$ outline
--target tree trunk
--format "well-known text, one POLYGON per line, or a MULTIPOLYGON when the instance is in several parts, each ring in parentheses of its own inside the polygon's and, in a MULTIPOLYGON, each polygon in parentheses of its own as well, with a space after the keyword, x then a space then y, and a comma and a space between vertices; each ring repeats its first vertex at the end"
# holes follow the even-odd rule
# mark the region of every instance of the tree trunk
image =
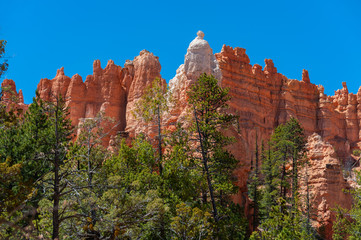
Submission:
POLYGON ((253 188, 254 194, 254 205, 253 222, 253 231, 255 231, 257 227, 258 219, 258 198, 257 194, 258 182, 258 165, 259 157, 258 150, 257 133, 256 135, 256 140, 255 161, 255 178, 256 182, 254 185, 254 190, 253 188))
MULTIPOLYGON (((280 194, 283 199, 286 200, 286 188, 285 184, 286 172, 286 164, 287 150, 287 146, 286 149, 283 153, 284 154, 283 157, 282 169, 281 180, 281 190, 280 194)), ((281 204, 281 210, 282 214, 284 210, 283 208, 283 204, 281 204)))
POLYGON ((52 239, 59 239, 59 228, 60 224, 59 213, 60 191, 59 186, 59 171, 60 165, 59 167, 60 162, 59 153, 59 142, 58 121, 58 110, 59 104, 57 100, 57 103, 55 111, 55 137, 56 143, 55 141, 54 162, 54 185, 53 206, 53 228, 52 239))
POLYGON ((161 176, 162 174, 163 169, 162 166, 162 147, 161 143, 162 145, 161 127, 160 110, 160 106, 158 105, 157 117, 158 119, 158 144, 159 158, 158 162, 159 172, 161 176))
POLYGON ((216 223, 218 223, 218 214, 215 201, 212 184, 209 171, 208 166, 207 154, 206 153, 203 145, 203 141, 201 133, 199 127, 197 115, 195 110, 194 108, 194 113, 196 122, 197 130, 199 137, 199 139, 201 150, 204 170, 206 174, 207 182, 210 194, 213 211, 213 216, 216 223))
POLYGON ((59 169, 58 160, 55 160, 54 173, 54 184, 53 209, 53 228, 52 239, 59 239, 59 224, 60 226, 59 217, 59 203, 60 199, 59 186, 59 169))

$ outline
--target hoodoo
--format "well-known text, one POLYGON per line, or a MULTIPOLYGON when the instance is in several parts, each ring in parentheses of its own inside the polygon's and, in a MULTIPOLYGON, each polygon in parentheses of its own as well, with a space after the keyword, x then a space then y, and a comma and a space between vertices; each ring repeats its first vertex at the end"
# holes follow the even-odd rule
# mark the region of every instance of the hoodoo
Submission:
MULTIPOLYGON (((293 117, 298 119, 308 137, 307 154, 310 161, 309 174, 309 183, 311 191, 311 204, 318 214, 314 219, 314 224, 325 229, 331 234, 333 215, 331 209, 338 205, 342 207, 351 208, 351 196, 342 191, 350 187, 348 181, 344 178, 342 168, 353 164, 355 160, 350 153, 361 146, 361 87, 357 94, 349 93, 346 83, 342 83, 342 89, 336 91, 334 96, 324 95, 324 87, 311 83, 308 71, 303 69, 301 81, 290 79, 278 72, 272 60, 266 58, 264 70, 259 64, 251 65, 245 49, 223 45, 221 52, 214 54, 209 44, 204 38, 204 33, 199 31, 196 37, 189 45, 183 64, 179 66, 173 79, 168 82, 173 101, 170 107, 164 125, 187 121, 187 91, 202 73, 213 74, 222 87, 227 87, 232 98, 229 103, 229 110, 239 116, 238 123, 239 129, 229 130, 228 134, 235 137, 237 141, 230 149, 241 163, 239 169, 235 169, 241 193, 234 197, 234 201, 244 205, 249 202, 247 195, 247 181, 255 146, 256 139, 267 141, 275 127, 293 117)), ((126 61, 123 67, 114 64, 111 59, 103 70, 99 60, 94 61, 92 75, 87 76, 85 81, 77 74, 71 78, 66 76, 62 67, 53 79, 41 79, 38 85, 38 90, 41 98, 51 102, 54 96, 62 95, 70 109, 70 115, 73 125, 77 125, 83 118, 92 118, 101 111, 119 123, 110 135, 116 135, 120 131, 127 131, 131 137, 147 130, 133 114, 135 104, 142 95, 146 87, 156 78, 161 78, 160 72, 161 66, 158 58, 144 49, 133 61, 126 61)), ((18 99, 14 102, 26 110, 21 91, 17 94, 15 84, 12 80, 5 79, 2 85, 11 89, 13 95, 18 99)), ((3 99, 11 99, 8 94, 4 94, 3 99)), ((103 143, 108 144, 110 137, 103 143)), ((301 191, 306 191, 303 185, 301 191)), ((327 238, 332 238, 328 233, 327 238)))

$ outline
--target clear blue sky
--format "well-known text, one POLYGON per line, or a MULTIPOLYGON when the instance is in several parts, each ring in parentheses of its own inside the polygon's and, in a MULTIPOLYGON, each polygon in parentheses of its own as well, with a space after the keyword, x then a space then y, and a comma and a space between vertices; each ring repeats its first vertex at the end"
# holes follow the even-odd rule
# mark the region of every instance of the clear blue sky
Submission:
POLYGON ((64 66, 66 75, 71 76, 78 72, 85 80, 86 75, 92 74, 92 64, 94 59, 100 59, 104 68, 109 58, 122 67, 126 59, 133 59, 142 49, 146 49, 158 56, 162 67, 161 76, 168 81, 174 76, 179 65, 183 63, 186 49, 198 30, 204 31, 205 37, 215 53, 220 51, 223 44, 246 49, 252 64, 257 63, 263 66, 265 57, 273 59, 278 71, 292 79, 300 79, 303 67, 309 71, 311 82, 324 85, 326 94, 333 95, 334 91, 342 87, 341 82, 346 80, 350 92, 356 93, 361 83, 361 0, 334 0, 320 1, 314 0, 292 1, 225 1, 168 1, 86 1, 66 0, 60 1, 50 0, 44 1, 6 0, 1 2, 0 27, 0 38, 8 41, 6 54, 9 59, 9 70, 2 79, 7 78, 15 80, 17 87, 23 89, 25 102, 30 103, 40 78, 53 78, 60 67, 64 66))

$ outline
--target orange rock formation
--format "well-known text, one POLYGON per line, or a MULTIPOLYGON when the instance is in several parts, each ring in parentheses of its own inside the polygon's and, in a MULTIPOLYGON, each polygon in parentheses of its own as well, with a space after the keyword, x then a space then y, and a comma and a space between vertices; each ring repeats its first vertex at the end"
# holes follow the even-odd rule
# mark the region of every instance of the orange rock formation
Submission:
POLYGON ((127 128, 127 132, 134 132, 135 127, 138 125, 132 114, 132 110, 135 102, 142 94, 145 87, 157 77, 160 77, 161 66, 157 57, 145 50, 143 50, 133 61, 127 60, 123 68, 114 64, 113 60, 109 60, 106 67, 102 69, 99 60, 95 60, 93 64, 93 75, 87 75, 84 83, 80 75, 76 74, 71 78, 64 75, 64 68, 59 69, 54 79, 42 79, 38 85, 38 90, 41 98, 50 102, 56 96, 60 94, 65 97, 66 103, 70 110, 70 115, 73 125, 77 126, 79 122, 86 118, 94 118, 100 112, 104 112, 105 115, 114 119, 117 125, 109 136, 104 140, 107 145, 112 135, 127 128))
POLYGON ((1 102, 5 104, 6 108, 9 111, 11 109, 18 112, 20 111, 22 112, 27 111, 28 107, 24 102, 23 94, 21 89, 17 92, 15 83, 13 80, 9 79, 4 79, 4 80, 1 85, 1 90, 2 94, 1 98, 1 102))
MULTIPOLYGON (((343 207, 350 208, 352 199, 350 195, 344 194, 343 189, 349 188, 343 176, 342 166, 351 166, 354 160, 350 157, 352 149, 360 147, 361 91, 356 95, 348 93, 346 84, 331 97, 324 94, 322 86, 311 84, 307 70, 303 70, 301 81, 289 79, 278 72, 271 60, 265 59, 265 69, 256 64, 252 66, 244 49, 223 46, 222 51, 216 55, 222 74, 222 86, 229 87, 232 98, 230 104, 231 110, 239 115, 240 135, 236 136, 241 141, 238 151, 242 163, 249 168, 254 148, 256 132, 261 139, 267 139, 278 124, 283 123, 291 117, 297 118, 305 130, 306 135, 310 136, 308 146, 310 157, 311 166, 309 170, 310 174, 310 184, 313 188, 312 206, 317 210, 317 216, 318 227, 323 226, 329 240, 331 236, 333 214, 330 212, 337 204, 343 207)), ((246 176, 241 173, 239 178, 244 180, 246 176)))
MULTIPOLYGON (((244 205, 248 203, 246 182, 254 149, 256 132, 260 140, 267 140, 275 127, 293 117, 299 120, 307 136, 310 162, 309 177, 312 188, 312 204, 318 215, 314 220, 328 231, 332 226, 332 215, 331 210, 337 203, 343 207, 350 207, 352 198, 341 190, 349 187, 342 174, 341 167, 352 163, 351 151, 356 148, 361 148, 361 87, 356 95, 348 92, 346 83, 342 83, 343 88, 336 91, 334 96, 325 96, 323 87, 312 84, 307 70, 303 70, 301 81, 289 79, 277 71, 272 59, 266 59, 264 69, 258 64, 251 65, 245 49, 223 46, 221 52, 214 55, 202 32, 198 32, 197 37, 190 43, 184 62, 177 71, 176 75, 169 83, 172 96, 177 102, 171 106, 165 120, 167 124, 187 120, 187 92, 191 84, 204 72, 215 75, 222 86, 230 88, 231 97, 230 110, 239 115, 239 131, 231 130, 227 133, 234 136, 239 140, 231 149, 242 164, 242 168, 235 170, 241 192, 234 200, 244 205)), ((144 49, 133 61, 126 61, 124 67, 117 66, 110 60, 105 69, 101 68, 99 59, 93 62, 93 75, 87 76, 84 83, 78 74, 70 78, 64 75, 64 68, 59 69, 53 80, 42 79, 38 86, 40 97, 46 100, 52 100, 54 96, 61 94, 70 108, 70 118, 75 126, 84 118, 93 118, 100 110, 120 123, 111 134, 115 135, 117 131, 128 131, 131 137, 148 128, 131 114, 136 102, 141 96, 146 86, 160 75, 161 66, 157 57, 144 49)), ((16 93, 15 84, 10 80, 5 80, 2 85, 9 85, 20 99, 21 93, 16 93)))

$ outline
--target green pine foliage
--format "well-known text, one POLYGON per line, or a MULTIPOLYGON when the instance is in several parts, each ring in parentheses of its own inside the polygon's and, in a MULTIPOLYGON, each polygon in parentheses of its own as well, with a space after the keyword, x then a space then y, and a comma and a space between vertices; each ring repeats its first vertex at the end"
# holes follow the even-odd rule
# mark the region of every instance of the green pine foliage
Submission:
MULTIPOLYGON (((3 40, 0 40, 0 59, 3 59, 4 58, 5 50, 5 48, 7 41, 3 40)), ((0 77, 2 76, 4 72, 8 69, 8 64, 6 59, 4 59, 5 60, 1 63, 0 64, 0 77)))
POLYGON ((202 74, 192 87, 188 94, 188 100, 193 112, 194 119, 192 128, 197 142, 196 155, 199 159, 200 173, 204 177, 202 189, 199 193, 202 197, 202 204, 203 208, 211 208, 207 211, 212 212, 213 220, 216 225, 213 235, 217 237, 236 238, 243 238, 244 229, 242 211, 239 207, 234 207, 230 197, 238 192, 235 183, 236 179, 233 175, 233 171, 237 168, 238 161, 234 157, 225 147, 234 141, 234 139, 226 136, 223 131, 224 131, 233 124, 237 117, 227 112, 228 107, 227 103, 230 99, 228 93, 228 89, 220 87, 217 80, 212 75, 202 74))
POLYGON ((140 136, 134 140, 131 148, 122 140, 118 155, 113 157, 104 163, 104 170, 107 177, 106 181, 108 186, 102 196, 102 205, 106 211, 104 218, 111 223, 105 228, 108 232, 121 239, 125 238, 138 239, 158 239, 162 228, 165 232, 169 226, 161 226, 164 221, 169 221, 167 216, 168 208, 163 198, 161 198, 161 186, 162 180, 156 169, 156 156, 152 145, 146 140, 144 136, 140 136))
POLYGON ((167 93, 168 90, 160 78, 155 78, 151 85, 146 88, 144 93, 136 104, 135 110, 133 113, 136 117, 140 117, 142 119, 147 123, 154 123, 157 128, 158 135, 157 138, 158 158, 157 163, 160 174, 162 174, 163 170, 163 144, 162 125, 163 115, 168 109, 168 105, 170 98, 167 93))
MULTIPOLYGON (((333 239, 343 239, 354 240, 361 239, 361 192, 360 188, 356 188, 351 191, 353 198, 353 204, 351 209, 349 210, 338 207, 334 210, 336 214, 336 220, 333 225, 333 239)), ((361 173, 356 171, 356 180, 357 184, 361 185, 361 173)))
MULTIPOLYGON (((301 210, 304 205, 309 205, 301 203, 298 188, 300 175, 298 170, 306 164, 304 157, 305 147, 306 140, 302 128, 296 119, 292 118, 287 122, 277 127, 272 135, 267 150, 262 143, 261 154, 262 163, 261 170, 263 181, 262 185, 259 184, 259 180, 255 177, 254 170, 251 176, 249 187, 251 187, 251 199, 254 200, 255 191, 259 190, 258 194, 260 200, 254 208, 259 211, 258 229, 252 233, 251 239, 317 239, 308 219, 307 208, 304 214, 301 210)), ((258 153, 258 149, 256 152, 256 161, 258 153)))
POLYGON ((212 239, 212 234, 214 226, 212 222, 212 217, 211 213, 202 211, 202 210, 196 207, 192 209, 191 207, 186 205, 185 203, 177 204, 176 216, 171 219, 172 220, 171 225, 171 229, 173 233, 172 239, 177 240, 200 239, 212 239))
MULTIPOLYGON (((10 113, 0 104, 0 203, 0 238, 11 239, 208 239, 315 239, 306 213, 301 212, 303 204, 298 189, 300 174, 299 169, 304 166, 305 139, 302 128, 296 119, 292 118, 288 122, 276 127, 268 145, 256 137, 255 148, 248 185, 248 195, 252 201, 253 215, 249 223, 244 216, 244 209, 232 201, 232 197, 239 193, 234 172, 239 162, 226 148, 236 140, 223 134, 238 118, 227 111, 229 97, 228 90, 220 87, 216 78, 204 73, 192 86, 188 94, 190 114, 193 119, 192 124, 178 123, 172 132, 166 132, 162 125, 164 114, 169 103, 165 88, 159 79, 155 80, 138 103, 135 114, 158 128, 158 137, 152 137, 141 134, 131 140, 122 139, 112 152, 103 147, 103 141, 108 133, 103 129, 112 129, 113 122, 101 114, 91 119, 83 119, 77 130, 79 134, 75 142, 71 140, 73 132, 62 97, 55 97, 53 102, 44 102, 37 96, 24 115, 18 114, 15 110, 10 113)), ((359 193, 355 190, 355 207, 350 212, 350 229, 347 233, 351 239, 358 239, 359 219, 359 193)), ((335 226, 335 233, 346 225, 342 222, 335 226)))

